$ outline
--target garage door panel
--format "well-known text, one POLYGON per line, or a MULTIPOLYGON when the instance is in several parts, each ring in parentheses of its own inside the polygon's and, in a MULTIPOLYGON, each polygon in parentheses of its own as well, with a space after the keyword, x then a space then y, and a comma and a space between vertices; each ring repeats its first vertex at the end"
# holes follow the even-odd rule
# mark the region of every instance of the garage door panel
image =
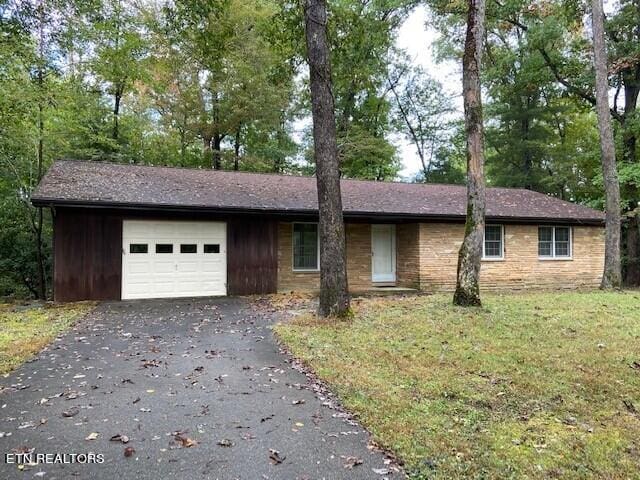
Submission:
POLYGON ((178 263, 178 267, 176 272, 179 274, 188 273, 188 274, 193 273, 197 273, 199 270, 199 263, 196 261, 180 261, 182 262, 178 263))
POLYGON ((167 260, 163 259, 163 260, 156 262, 152 263, 152 273, 158 275, 167 274, 171 274, 175 273, 176 269, 175 262, 174 260, 167 260))
POLYGON ((221 222, 194 222, 126 220, 123 223, 123 265, 122 298, 164 298, 188 296, 226 295, 226 224, 221 222), (147 253, 130 253, 129 247, 131 243, 148 245, 147 253), (157 244, 172 244, 172 253, 156 253, 157 244), (197 245, 196 253, 180 253, 182 245, 197 245), (218 245, 219 253, 204 253, 204 246, 213 244, 218 245))

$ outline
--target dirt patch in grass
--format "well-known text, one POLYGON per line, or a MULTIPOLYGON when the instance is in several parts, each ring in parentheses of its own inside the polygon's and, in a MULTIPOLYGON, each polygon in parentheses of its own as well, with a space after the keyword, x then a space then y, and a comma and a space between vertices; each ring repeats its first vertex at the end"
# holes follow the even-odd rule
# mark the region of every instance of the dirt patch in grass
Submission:
POLYGON ((640 292, 614 293, 591 292, 485 295, 483 309, 453 307, 449 295, 396 298, 366 299, 356 303, 354 321, 319 323, 312 315, 300 316, 275 327, 278 335, 291 350, 336 391, 345 406, 355 413, 380 444, 397 452, 414 478, 637 478, 640 467, 640 292))
POLYGON ((30 304, 26 305, 14 304, 0 304, 0 374, 8 372, 13 369, 38 352, 54 339, 58 334, 72 326, 74 322, 93 308, 96 304, 85 302, 80 303, 58 304, 30 304))

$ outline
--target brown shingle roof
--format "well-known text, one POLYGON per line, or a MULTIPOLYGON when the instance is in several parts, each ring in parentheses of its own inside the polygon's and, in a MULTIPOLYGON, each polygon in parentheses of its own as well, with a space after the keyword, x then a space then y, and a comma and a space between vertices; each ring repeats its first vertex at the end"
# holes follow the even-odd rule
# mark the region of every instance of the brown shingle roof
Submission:
MULTIPOLYGON (((227 211, 240 210, 303 214, 317 212, 316 178, 308 177, 178 168, 114 164, 94 162, 58 161, 49 170, 32 196, 35 205, 75 205, 124 206, 136 208, 162 208, 203 209, 227 211)), ((455 219, 464 218, 466 206, 466 190, 464 186, 436 184, 418 184, 348 180, 341 180, 345 216, 436 217, 455 219)), ((602 212, 524 189, 490 188, 487 191, 487 216, 496 219, 563 221, 575 223, 603 223, 604 216, 602 212)))

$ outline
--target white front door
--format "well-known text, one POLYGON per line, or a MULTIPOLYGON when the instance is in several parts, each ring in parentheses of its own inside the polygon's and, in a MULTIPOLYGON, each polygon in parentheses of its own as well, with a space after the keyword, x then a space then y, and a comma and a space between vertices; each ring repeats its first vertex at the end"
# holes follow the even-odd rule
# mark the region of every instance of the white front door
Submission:
POLYGON ((372 249, 372 282, 396 282, 396 232, 395 225, 384 225, 371 225, 372 237, 371 241, 372 249))
POLYGON ((226 295, 226 223, 220 222, 125 220, 123 226, 122 281, 122 299, 160 298, 226 295))

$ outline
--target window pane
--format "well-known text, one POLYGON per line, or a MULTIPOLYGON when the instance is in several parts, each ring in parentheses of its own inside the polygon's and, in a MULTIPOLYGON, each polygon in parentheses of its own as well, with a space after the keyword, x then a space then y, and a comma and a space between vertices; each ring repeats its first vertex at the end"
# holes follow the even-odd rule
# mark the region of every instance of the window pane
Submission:
POLYGON ((501 241, 502 231, 502 227, 500 226, 496 226, 492 225, 490 226, 486 226, 485 229, 485 240, 488 241, 501 241))
POLYGON ((218 244, 204 244, 204 250, 203 248, 204 253, 220 253, 220 245, 218 244))
POLYGON ((503 231, 502 226, 498 225, 489 225, 485 227, 484 257, 502 257, 502 235, 503 231))
POLYGON ((293 249, 294 259, 293 268, 303 270, 314 270, 318 268, 318 237, 317 224, 294 224, 293 229, 293 249))
POLYGON ((557 257, 566 257, 570 256, 569 249, 569 242, 560 242, 556 241, 555 248, 555 253, 557 257))
POLYGON ((501 250, 501 242, 486 242, 485 245, 485 257, 501 257, 502 253, 501 250))
POLYGON ((548 257, 552 256, 552 244, 549 240, 549 242, 545 241, 539 241, 538 255, 542 257, 548 257))
POLYGON ((556 227, 555 232, 555 238, 556 242, 560 241, 567 242, 569 241, 569 228, 567 227, 556 227))
POLYGON ((155 252, 158 253, 173 253, 173 244, 156 244, 155 247, 155 252))
POLYGON ((146 244, 130 244, 130 253, 135 254, 144 254, 148 253, 148 245, 146 244))
POLYGON ((541 257, 549 257, 553 256, 552 244, 553 238, 553 227, 539 227, 538 230, 539 241, 538 242, 538 255, 541 257))
POLYGON ((180 253, 197 253, 197 244, 181 244, 180 247, 180 253))
POLYGON ((539 242, 551 242, 553 239, 553 227, 539 227, 539 242))

